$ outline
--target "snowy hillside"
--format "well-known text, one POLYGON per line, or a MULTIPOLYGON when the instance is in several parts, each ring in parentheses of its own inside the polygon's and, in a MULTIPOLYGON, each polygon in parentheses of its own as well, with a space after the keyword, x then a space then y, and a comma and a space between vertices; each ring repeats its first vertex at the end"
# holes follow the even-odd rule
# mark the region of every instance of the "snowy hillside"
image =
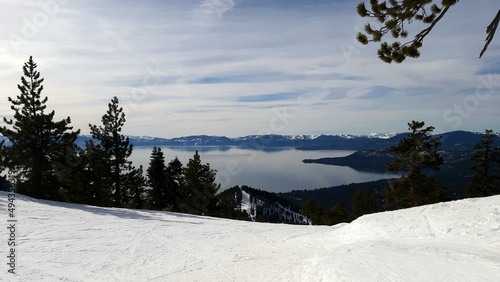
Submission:
MULTIPOLYGON (((350 224, 341 224, 334 227, 285 225, 235 221, 171 213, 94 207, 37 200, 17 194, 15 201, 15 239, 16 275, 7 273, 9 229, 4 227, 0 234, 2 241, 0 251, 2 270, 1 281, 500 281, 500 196, 444 203, 405 210, 364 216, 350 224)), ((0 191, 0 208, 7 227, 7 194, 0 191)))
POLYGON ((255 195, 249 194, 256 189, 245 187, 244 189, 240 189, 241 197, 241 211, 245 211, 249 216, 252 221, 263 222, 302 224, 311 225, 311 221, 308 217, 290 209, 290 208, 284 206, 277 202, 267 199, 259 197, 259 195, 255 195))

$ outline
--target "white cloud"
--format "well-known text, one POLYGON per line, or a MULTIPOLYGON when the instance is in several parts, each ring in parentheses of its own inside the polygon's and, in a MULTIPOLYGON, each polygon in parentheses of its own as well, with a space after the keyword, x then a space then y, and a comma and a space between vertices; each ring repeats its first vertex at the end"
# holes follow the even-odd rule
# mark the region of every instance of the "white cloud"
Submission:
POLYGON ((228 12, 234 8, 236 4, 234 0, 204 0, 195 8, 195 19, 208 27, 214 25, 220 21, 224 19, 224 14, 228 12))

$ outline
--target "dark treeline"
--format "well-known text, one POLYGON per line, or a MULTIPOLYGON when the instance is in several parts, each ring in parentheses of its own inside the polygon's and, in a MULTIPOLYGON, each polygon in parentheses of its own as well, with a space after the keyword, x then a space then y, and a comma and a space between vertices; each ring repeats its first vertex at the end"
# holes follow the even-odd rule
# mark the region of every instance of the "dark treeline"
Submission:
POLYGON ((161 148, 153 148, 150 165, 146 172, 145 178, 143 166, 135 167, 129 159, 133 149, 128 137, 121 134, 125 121, 125 115, 117 97, 113 97, 108 105, 108 109, 103 116, 99 125, 88 124, 92 138, 85 142, 84 148, 74 145, 80 130, 73 130, 70 117, 59 121, 54 120, 55 111, 47 111, 48 97, 42 97, 44 79, 37 70, 37 65, 31 57, 24 65, 21 83, 18 87, 20 94, 14 98, 8 98, 14 113, 11 119, 4 117, 5 126, 0 128, 0 134, 8 139, 10 146, 0 143, 0 172, 8 171, 7 178, 3 177, 1 183, 7 180, 16 192, 42 199, 54 200, 108 207, 120 207, 178 211, 196 214, 208 213, 215 205, 215 195, 220 187, 214 183, 216 172, 207 164, 203 164, 197 151, 185 166, 176 157, 166 165, 161 148))

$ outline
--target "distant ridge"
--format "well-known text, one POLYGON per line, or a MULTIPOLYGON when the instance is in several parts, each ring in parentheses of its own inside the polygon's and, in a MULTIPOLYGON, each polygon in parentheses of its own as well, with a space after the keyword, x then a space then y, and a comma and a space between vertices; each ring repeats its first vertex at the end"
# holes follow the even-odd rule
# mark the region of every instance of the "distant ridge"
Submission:
MULTIPOLYGON (((147 136, 129 136, 131 143, 135 146, 168 146, 172 147, 193 146, 231 146, 259 150, 274 149, 282 147, 291 148, 295 148, 301 150, 369 150, 386 149, 397 144, 399 140, 408 135, 408 133, 373 133, 366 135, 326 135, 322 134, 318 135, 252 135, 233 138, 221 136, 197 135, 173 138, 163 138, 147 136)), ((481 133, 470 132, 466 131, 455 131, 436 135, 442 137, 442 143, 441 150, 456 151, 471 151, 481 138, 481 133)), ((77 140, 77 145, 84 147, 85 142, 91 138, 89 135, 80 135, 77 140)), ((6 140, 4 136, 0 136, 0 140, 6 140)))
MULTIPOLYGON (((233 146, 243 148, 259 150, 274 149, 282 147, 291 148, 295 148, 301 150, 369 150, 386 149, 397 144, 402 138, 408 135, 408 133, 374 133, 367 135, 269 135, 252 135, 233 138, 222 136, 197 135, 173 138, 169 139, 163 138, 143 136, 129 136, 131 143, 135 146, 169 146, 173 147, 190 146, 233 146)), ((441 150, 462 151, 471 151, 481 138, 481 133, 477 133, 464 131, 454 131, 446 133, 439 134, 442 138, 442 143, 441 150)), ((79 136, 77 141, 78 145, 82 146, 86 140, 90 139, 90 136, 79 136)))

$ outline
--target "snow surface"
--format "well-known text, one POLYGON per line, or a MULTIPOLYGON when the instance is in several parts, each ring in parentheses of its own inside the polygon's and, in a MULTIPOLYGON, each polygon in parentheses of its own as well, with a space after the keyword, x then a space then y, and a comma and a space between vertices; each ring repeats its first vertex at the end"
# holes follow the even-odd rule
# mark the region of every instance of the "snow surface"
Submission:
MULTIPOLYGON (((172 213, 95 207, 38 200, 16 194, 16 275, 7 273, 8 231, 3 227, 0 251, 2 270, 0 281, 496 281, 500 281, 500 196, 464 200, 364 216, 350 224, 341 224, 334 226, 298 226, 237 221, 172 213)), ((7 225, 7 194, 0 191, 0 205, 5 225, 7 225)))
POLYGON ((370 134, 366 137, 371 138, 388 139, 389 139, 399 134, 394 132, 390 133, 383 133, 375 132, 370 134))

